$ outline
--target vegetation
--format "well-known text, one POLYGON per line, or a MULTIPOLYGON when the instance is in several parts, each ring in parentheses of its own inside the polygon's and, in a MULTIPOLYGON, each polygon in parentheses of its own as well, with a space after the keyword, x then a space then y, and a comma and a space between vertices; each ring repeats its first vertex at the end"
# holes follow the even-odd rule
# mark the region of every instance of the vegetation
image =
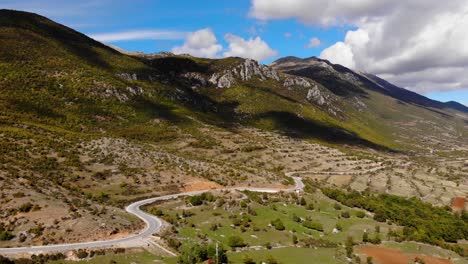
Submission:
POLYGON ((206 244, 200 245, 196 244, 188 247, 183 247, 178 258, 177 263, 184 264, 204 263, 206 261, 211 261, 208 263, 228 263, 228 258, 226 254, 226 250, 222 248, 223 247, 219 245, 217 249, 215 244, 206 244))
POLYGON ((322 232, 324 231, 323 226, 323 225, 317 222, 312 221, 308 220, 306 222, 305 220, 302 224, 304 227, 318 231, 322 232))
MULTIPOLYGON (((409 199, 393 195, 385 194, 372 194, 368 192, 361 193, 356 191, 351 192, 347 192, 336 189, 323 188, 322 192, 329 197, 340 202, 350 207, 358 207, 370 211, 374 213, 374 219, 380 222, 390 221, 404 227, 401 232, 392 232, 391 236, 401 240, 413 240, 431 244, 445 244, 442 242, 457 242, 457 240, 468 239, 468 218, 465 211, 460 215, 452 213, 450 209, 433 206, 416 198, 409 199)), ((462 250, 457 251, 462 253, 462 250)))

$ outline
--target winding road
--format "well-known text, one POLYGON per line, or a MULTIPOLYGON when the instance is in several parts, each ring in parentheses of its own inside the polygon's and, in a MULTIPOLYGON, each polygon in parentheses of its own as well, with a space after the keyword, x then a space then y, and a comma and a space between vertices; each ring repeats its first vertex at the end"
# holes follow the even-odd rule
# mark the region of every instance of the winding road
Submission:
MULTIPOLYGON (((123 238, 108 240, 77 243, 37 246, 9 248, 0 248, 0 255, 34 254, 71 251, 71 250, 86 249, 108 248, 119 247, 125 247, 129 245, 146 245, 153 234, 160 232, 163 226, 163 221, 157 217, 149 214, 141 210, 141 206, 153 203, 157 201, 169 200, 183 196, 191 196, 201 194, 208 191, 221 190, 251 191, 256 192, 276 193, 282 191, 286 192, 301 191, 305 187, 300 177, 293 177, 296 172, 286 173, 286 176, 292 177, 296 186, 285 189, 264 188, 246 187, 235 187, 220 189, 212 189, 188 192, 181 193, 162 196, 147 199, 135 202, 126 207, 127 212, 136 216, 146 223, 146 227, 137 234, 131 235, 123 238)), ((161 249, 169 253, 169 251, 161 247, 161 249)))

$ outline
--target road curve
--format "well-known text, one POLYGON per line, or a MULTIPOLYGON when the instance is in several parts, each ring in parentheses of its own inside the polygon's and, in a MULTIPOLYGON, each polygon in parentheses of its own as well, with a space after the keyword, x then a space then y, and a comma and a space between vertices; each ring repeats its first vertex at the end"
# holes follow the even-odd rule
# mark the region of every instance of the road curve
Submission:
MULTIPOLYGON (((303 189, 304 185, 300 177, 293 177, 296 186, 285 189, 264 188, 246 187, 235 187, 220 189, 211 189, 173 194, 151 198, 135 202, 126 207, 127 212, 136 216, 146 223, 146 225, 144 229, 137 234, 131 235, 127 237, 117 239, 76 243, 39 246, 8 248, 0 248, 0 255, 33 254, 60 252, 82 249, 110 248, 134 242, 137 244, 152 236, 155 233, 159 232, 163 226, 163 221, 157 217, 149 214, 141 210, 139 207, 159 201, 167 200, 183 196, 191 196, 201 194, 205 192, 216 190, 228 190, 247 191, 273 193, 282 192, 280 191, 288 192, 299 191, 303 189)), ((290 173, 285 174, 290 177, 296 173, 292 172, 290 173)))

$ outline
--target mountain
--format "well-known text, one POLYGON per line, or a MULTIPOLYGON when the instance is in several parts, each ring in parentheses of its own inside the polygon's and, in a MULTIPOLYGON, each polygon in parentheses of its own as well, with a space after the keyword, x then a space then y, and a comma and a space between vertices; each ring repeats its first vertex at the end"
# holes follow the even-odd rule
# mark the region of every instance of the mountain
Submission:
POLYGON ((106 238, 139 229, 142 223, 128 217, 123 208, 132 201, 165 194, 227 186, 276 187, 293 183, 285 172, 298 171, 317 171, 314 179, 332 186, 421 197, 433 203, 447 205, 453 197, 466 193, 466 169, 458 165, 460 157, 466 157, 468 142, 468 121, 466 107, 456 103, 440 103, 397 87, 373 75, 354 71, 316 58, 301 59, 292 57, 280 59, 268 66, 249 59, 237 58, 210 59, 167 53, 148 54, 122 53, 69 28, 36 14, 0 9, 0 185, 0 231, 13 233, 18 238, 25 233, 25 240, 0 241, 0 246, 21 246, 31 244, 68 242, 106 238), (330 171, 339 171, 344 177, 329 176, 330 171), (407 179, 409 174, 424 178, 407 179))
MULTIPOLYGON (((411 141, 403 140, 406 146, 424 146, 430 149, 435 148, 443 142, 448 146, 450 141, 455 145, 458 140, 463 140, 460 135, 466 136, 468 107, 457 103, 443 103, 430 99, 411 91, 396 86, 372 74, 355 71, 339 65, 314 57, 302 59, 295 57, 285 57, 272 63, 272 68, 285 73, 312 79, 325 87, 338 98, 341 103, 362 113, 355 117, 362 122, 367 122, 362 118, 370 113, 371 125, 376 125, 373 129, 378 130, 392 131, 389 133, 394 136, 410 136, 411 141), (433 141, 429 138, 442 138, 444 135, 449 136, 441 140, 433 141)), ((396 140, 400 142, 401 138, 396 140)))

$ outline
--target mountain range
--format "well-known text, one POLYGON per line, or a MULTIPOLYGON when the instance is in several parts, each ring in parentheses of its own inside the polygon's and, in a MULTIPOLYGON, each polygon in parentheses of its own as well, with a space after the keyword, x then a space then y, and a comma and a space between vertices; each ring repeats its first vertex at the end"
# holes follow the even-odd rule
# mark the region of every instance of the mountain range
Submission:
POLYGON ((333 143, 359 144, 389 150, 427 150, 437 148, 441 142, 454 143, 459 140, 466 140, 468 108, 455 102, 444 103, 435 101, 387 82, 374 75, 356 71, 314 57, 303 59, 292 57, 281 58, 266 67, 253 60, 239 58, 207 59, 164 53, 149 55, 140 54, 128 55, 119 52, 80 33, 35 14, 1 9, 1 67, 2 77, 0 82, 2 115, 3 123, 13 120, 43 124, 74 131, 109 131, 128 136, 128 131, 138 126, 146 136, 158 136, 144 130, 154 117, 161 117, 175 123, 190 119, 222 126, 240 124, 278 131, 333 143))

